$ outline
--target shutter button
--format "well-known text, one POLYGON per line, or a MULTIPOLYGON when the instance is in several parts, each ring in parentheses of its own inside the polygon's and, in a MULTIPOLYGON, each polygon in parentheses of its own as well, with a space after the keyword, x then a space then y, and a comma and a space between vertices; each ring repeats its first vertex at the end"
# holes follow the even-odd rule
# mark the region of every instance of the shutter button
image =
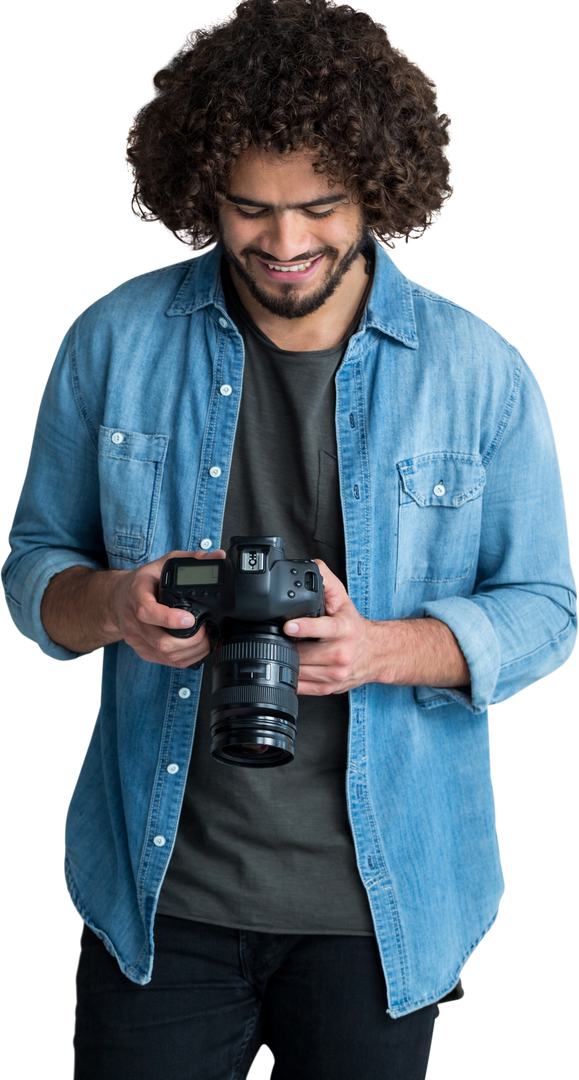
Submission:
POLYGON ((434 496, 441 497, 445 494, 446 490, 443 484, 441 483, 435 486, 433 490, 434 496))

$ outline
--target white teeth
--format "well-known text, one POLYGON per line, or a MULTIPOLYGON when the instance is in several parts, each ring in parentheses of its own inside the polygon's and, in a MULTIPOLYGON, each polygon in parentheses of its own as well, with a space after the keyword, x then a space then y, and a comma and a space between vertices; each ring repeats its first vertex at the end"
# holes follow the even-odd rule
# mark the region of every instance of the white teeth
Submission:
POLYGON ((302 271, 308 269, 312 265, 313 259, 312 261, 305 263, 293 266, 282 266, 275 264, 267 264, 270 270, 274 270, 284 272, 293 272, 302 271))

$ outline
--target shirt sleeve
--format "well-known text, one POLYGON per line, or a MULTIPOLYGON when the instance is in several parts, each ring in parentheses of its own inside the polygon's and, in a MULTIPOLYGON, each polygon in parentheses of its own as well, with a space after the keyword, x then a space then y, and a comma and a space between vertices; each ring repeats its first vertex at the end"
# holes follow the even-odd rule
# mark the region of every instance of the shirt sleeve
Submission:
POLYGON ((490 704, 500 702, 559 667, 571 653, 576 633, 576 593, 569 558, 563 497, 555 446, 546 407, 536 381, 523 361, 519 389, 509 420, 487 456, 480 545, 474 593, 468 597, 452 597, 423 604, 412 616, 432 616, 447 624, 456 637, 470 669, 471 681, 470 692, 418 686, 415 691, 418 704, 431 708, 455 700, 476 713, 484 712, 490 704))
POLYGON ((26 636, 37 642, 44 652, 57 659, 70 659, 80 655, 53 642, 44 630, 40 613, 42 597, 51 578, 70 566, 84 566, 97 570, 106 568, 107 561, 103 540, 99 500, 97 444, 93 426, 81 396, 73 354, 74 326, 64 340, 51 373, 41 404, 28 470, 10 536, 11 552, 1 572, 10 612, 17 627, 26 636))

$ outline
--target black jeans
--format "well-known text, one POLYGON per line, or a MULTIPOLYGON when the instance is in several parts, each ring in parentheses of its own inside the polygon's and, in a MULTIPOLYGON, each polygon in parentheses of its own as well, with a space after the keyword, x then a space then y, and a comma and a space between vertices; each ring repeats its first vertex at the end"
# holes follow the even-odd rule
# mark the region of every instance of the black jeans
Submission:
POLYGON ((272 1080, 424 1080, 437 1008, 434 1004, 395 1021, 386 1014, 386 990, 377 948, 374 938, 330 935, 290 935, 237 930, 166 916, 157 916, 155 927, 155 963, 151 982, 141 988, 127 979, 99 939, 85 927, 77 979, 76 1080, 243 1080, 262 1042, 268 1044, 275 1058, 272 1080))

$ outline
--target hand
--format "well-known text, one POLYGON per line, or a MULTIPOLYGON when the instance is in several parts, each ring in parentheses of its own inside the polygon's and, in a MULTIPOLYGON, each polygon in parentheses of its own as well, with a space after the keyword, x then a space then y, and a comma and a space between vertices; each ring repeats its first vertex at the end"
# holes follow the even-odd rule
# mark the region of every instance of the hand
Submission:
POLYGON ((287 622, 284 626, 284 632, 291 637, 314 638, 319 640, 299 642, 298 649, 300 660, 300 670, 297 690, 298 694, 322 696, 346 691, 375 679, 372 665, 373 651, 371 644, 373 623, 362 617, 349 597, 343 584, 321 560, 315 560, 319 567, 324 581, 326 615, 318 618, 301 618, 287 622))
POLYGON ((195 620, 192 614, 157 603, 158 585, 163 565, 168 558, 186 556, 200 559, 211 558, 225 558, 225 550, 209 552, 191 552, 173 551, 162 557, 133 571, 118 576, 112 599, 113 617, 123 638, 142 659, 167 666, 185 668, 200 661, 209 651, 209 640, 205 625, 191 638, 181 639, 168 634, 166 630, 193 627, 195 620))

